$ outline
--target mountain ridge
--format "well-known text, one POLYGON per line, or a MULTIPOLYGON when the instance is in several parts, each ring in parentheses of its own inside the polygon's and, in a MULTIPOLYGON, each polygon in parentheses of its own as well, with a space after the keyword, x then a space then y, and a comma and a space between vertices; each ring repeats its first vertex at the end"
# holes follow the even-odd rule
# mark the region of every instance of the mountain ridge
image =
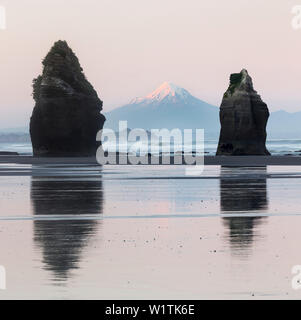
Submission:
POLYGON ((170 82, 165 82, 156 89, 144 97, 132 99, 128 104, 115 109, 109 112, 105 113, 107 120, 105 124, 105 128, 109 128, 114 130, 118 130, 118 120, 127 120, 129 128, 142 128, 147 130, 164 128, 171 129, 177 128, 182 129, 191 129, 204 128, 208 136, 217 135, 219 131, 219 108, 193 96, 185 89, 175 85, 170 82))

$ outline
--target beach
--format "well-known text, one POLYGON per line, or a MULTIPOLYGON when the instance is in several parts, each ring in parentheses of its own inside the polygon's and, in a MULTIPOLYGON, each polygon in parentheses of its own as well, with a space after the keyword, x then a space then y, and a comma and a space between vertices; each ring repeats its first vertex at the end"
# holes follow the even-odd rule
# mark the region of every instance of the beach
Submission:
POLYGON ((201 176, 187 176, 183 165, 132 166, 112 165, 98 166, 93 158, 39 158, 2 156, 0 160, 0 235, 1 265, 5 266, 7 275, 7 289, 0 292, 0 299, 152 299, 300 299, 300 292, 292 288, 292 267, 301 263, 301 257, 296 245, 301 238, 299 225, 301 221, 299 191, 301 184, 301 162, 298 157, 205 157, 205 169, 201 176))
MULTIPOLYGON (((210 166, 210 165, 231 166, 265 166, 270 165, 275 166, 296 166, 301 165, 301 157, 297 156, 204 156, 204 164, 210 166)), ((50 158, 44 157, 34 157, 30 155, 22 156, 14 156, 0 156, 0 164, 6 164, 4 163, 13 164, 36 165, 49 165, 53 164, 74 165, 98 165, 97 161, 95 157, 78 157, 74 158, 70 157, 62 157, 58 158, 54 157, 50 158)), ((171 164, 173 161, 173 156, 170 156, 171 164)))
POLYGON ((301 240, 301 93, 300 89, 301 5, 292 1, 208 1, 204 0, 128 1, 72 1, 11 1, 0 1, 0 86, 2 90, 0 105, 0 300, 95 300, 101 318, 147 318, 154 315, 200 318, 208 299, 212 311, 216 300, 301 300, 301 252, 297 246, 301 240))

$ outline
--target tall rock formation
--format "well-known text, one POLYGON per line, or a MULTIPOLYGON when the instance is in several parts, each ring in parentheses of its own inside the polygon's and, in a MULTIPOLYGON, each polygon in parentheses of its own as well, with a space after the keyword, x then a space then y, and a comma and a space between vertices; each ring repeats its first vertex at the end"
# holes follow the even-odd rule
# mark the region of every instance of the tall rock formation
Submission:
POLYGON ((96 141, 97 132, 102 129, 106 118, 101 113, 102 107, 102 103, 93 87, 86 79, 77 57, 65 41, 58 41, 54 45, 43 61, 43 72, 38 78, 33 80, 33 97, 36 103, 32 115, 30 122, 30 131, 34 156, 94 156, 99 145, 96 141))
POLYGON ((248 74, 247 70, 243 69, 240 73, 230 75, 230 84, 228 89, 225 93, 223 99, 220 109, 220 115, 221 129, 219 142, 217 151, 217 155, 270 155, 265 145, 266 139, 266 126, 269 116, 269 112, 266 104, 261 99, 261 98, 254 89, 251 77, 248 74))

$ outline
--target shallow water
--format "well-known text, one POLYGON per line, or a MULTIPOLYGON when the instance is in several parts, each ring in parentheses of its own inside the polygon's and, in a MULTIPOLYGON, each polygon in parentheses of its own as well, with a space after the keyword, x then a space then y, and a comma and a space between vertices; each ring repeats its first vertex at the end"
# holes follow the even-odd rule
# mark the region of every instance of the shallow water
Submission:
POLYGON ((301 292, 291 289, 292 267, 301 263, 301 255, 297 245, 300 241, 301 199, 299 192, 301 185, 301 167, 229 168, 209 165, 201 177, 185 177, 185 167, 179 166, 76 166, 41 166, 0 164, 0 265, 5 266, 7 274, 7 291, 0 290, 0 298, 40 298, 127 299, 188 298, 192 299, 213 298, 277 298, 301 298, 301 292))

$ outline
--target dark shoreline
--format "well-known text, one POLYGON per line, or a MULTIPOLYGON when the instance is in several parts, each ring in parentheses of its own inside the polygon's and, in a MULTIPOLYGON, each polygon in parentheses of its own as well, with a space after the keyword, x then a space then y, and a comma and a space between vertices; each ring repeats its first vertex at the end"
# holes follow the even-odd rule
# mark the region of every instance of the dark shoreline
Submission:
MULTIPOLYGON (((266 166, 270 165, 275 166, 297 166, 301 165, 301 156, 204 156, 204 164, 206 165, 239 166, 243 167, 246 166, 254 167, 259 166, 266 166)), ((91 157, 87 158, 86 157, 70 158, 66 157, 60 158, 41 158, 30 156, 0 156, 0 164, 9 163, 19 164, 36 165, 49 165, 53 164, 70 165, 96 165, 98 164, 95 157, 91 157)), ((171 158, 171 166, 173 161, 173 158, 171 158)), ((157 164, 149 164, 152 165, 159 165, 157 164)))

